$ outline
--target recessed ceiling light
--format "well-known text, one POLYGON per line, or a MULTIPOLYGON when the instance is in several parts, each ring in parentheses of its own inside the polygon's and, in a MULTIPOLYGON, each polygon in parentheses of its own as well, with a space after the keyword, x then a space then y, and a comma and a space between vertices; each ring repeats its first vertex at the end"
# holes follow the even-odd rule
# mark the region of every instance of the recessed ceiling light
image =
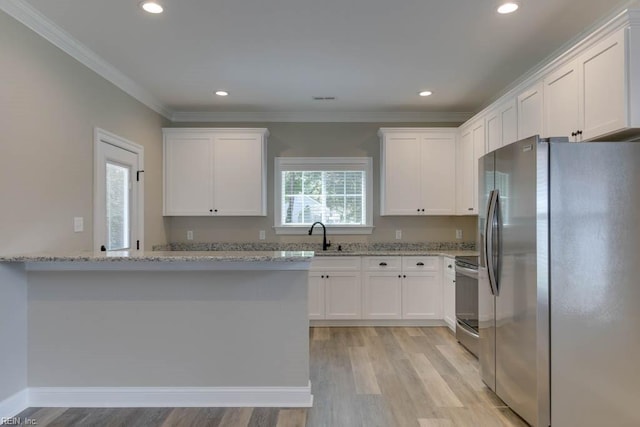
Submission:
POLYGON ((152 0, 147 0, 140 3, 140 7, 145 11, 149 13, 156 14, 162 13, 163 12, 163 8, 161 4, 156 1, 152 0))
POLYGON ((430 91, 421 91, 418 96, 425 97, 432 95, 432 92, 430 91))
POLYGON ((230 94, 226 91, 220 90, 218 91, 216 91, 215 94, 219 96, 227 96, 230 94))
POLYGON ((515 12, 519 7, 519 5, 517 1, 505 1, 500 3, 497 9, 497 12, 501 14, 507 14, 515 12))

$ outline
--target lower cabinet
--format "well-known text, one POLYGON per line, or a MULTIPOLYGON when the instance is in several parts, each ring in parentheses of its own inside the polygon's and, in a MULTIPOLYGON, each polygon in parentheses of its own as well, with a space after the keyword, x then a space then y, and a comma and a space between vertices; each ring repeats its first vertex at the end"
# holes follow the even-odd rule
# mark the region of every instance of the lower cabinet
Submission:
POLYGON ((444 257, 443 274, 443 317, 445 322, 450 329, 455 332, 456 325, 455 312, 455 262, 454 258, 444 257))
POLYGON ((419 257, 390 256, 392 257, 362 257, 362 273, 348 269, 355 267, 355 261, 340 260, 341 264, 332 265, 328 257, 314 260, 309 276, 309 316, 310 320, 335 319, 356 320, 365 319, 380 320, 384 319, 435 320, 443 320, 443 306, 441 258, 437 256, 419 257))
POLYGON ((314 259, 309 274, 309 320, 335 319, 356 320, 362 318, 362 290, 361 261, 360 257, 338 257, 332 258, 327 257, 314 259))

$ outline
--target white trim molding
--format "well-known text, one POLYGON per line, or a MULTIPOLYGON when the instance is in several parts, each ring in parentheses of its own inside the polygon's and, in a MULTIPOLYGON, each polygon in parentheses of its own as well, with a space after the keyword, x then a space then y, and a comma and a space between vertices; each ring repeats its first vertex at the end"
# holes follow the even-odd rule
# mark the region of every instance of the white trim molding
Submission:
POLYGON ((294 112, 278 111, 250 112, 177 112, 170 117, 173 122, 322 122, 385 123, 419 122, 426 123, 452 123, 459 124, 469 119, 474 114, 470 112, 426 112, 422 111, 404 112, 332 111, 298 111, 294 112))
POLYGON ((106 407, 110 408, 123 407, 313 407, 313 396, 311 392, 311 382, 307 386, 297 387, 35 387, 28 390, 28 404, 32 407, 106 407))
POLYGON ((29 407, 29 398, 28 389, 25 389, 7 398, 0 402, 0 426, 5 422, 9 426, 11 419, 29 407))
POLYGON ((0 0, 0 10, 2 10, 51 43, 96 73, 151 109, 170 120, 174 112, 145 89, 65 31, 25 1, 21 0, 0 0))

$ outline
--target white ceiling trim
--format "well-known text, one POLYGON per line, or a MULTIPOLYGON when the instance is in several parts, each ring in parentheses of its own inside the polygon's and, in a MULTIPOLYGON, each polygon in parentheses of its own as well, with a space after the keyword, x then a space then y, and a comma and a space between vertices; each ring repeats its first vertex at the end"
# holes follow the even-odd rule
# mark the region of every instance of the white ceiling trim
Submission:
POLYGON ((173 111, 158 100, 150 93, 81 43, 51 21, 30 5, 22 0, 0 0, 0 9, 20 22, 63 51, 140 102, 167 118, 171 118, 173 111))
POLYGON ((462 123, 472 117, 474 113, 466 112, 361 112, 350 111, 346 112, 334 111, 322 111, 308 112, 301 111, 297 112, 175 112, 170 119, 174 122, 373 122, 378 123, 387 122, 391 123, 406 122, 445 123, 462 123))

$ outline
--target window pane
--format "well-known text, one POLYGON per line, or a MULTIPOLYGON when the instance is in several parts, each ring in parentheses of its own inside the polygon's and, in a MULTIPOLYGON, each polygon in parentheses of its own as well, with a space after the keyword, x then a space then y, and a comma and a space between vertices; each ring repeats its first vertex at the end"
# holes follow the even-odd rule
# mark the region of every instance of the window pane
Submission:
POLYGON ((282 180, 281 219, 283 225, 309 225, 316 221, 320 221, 326 224, 341 225, 366 225, 366 215, 365 209, 366 179, 365 171, 281 171, 282 180))
POLYGON ((130 248, 130 239, 129 184, 129 168, 114 164, 106 163, 106 206, 107 210, 106 214, 107 224, 107 250, 118 250, 130 248))

